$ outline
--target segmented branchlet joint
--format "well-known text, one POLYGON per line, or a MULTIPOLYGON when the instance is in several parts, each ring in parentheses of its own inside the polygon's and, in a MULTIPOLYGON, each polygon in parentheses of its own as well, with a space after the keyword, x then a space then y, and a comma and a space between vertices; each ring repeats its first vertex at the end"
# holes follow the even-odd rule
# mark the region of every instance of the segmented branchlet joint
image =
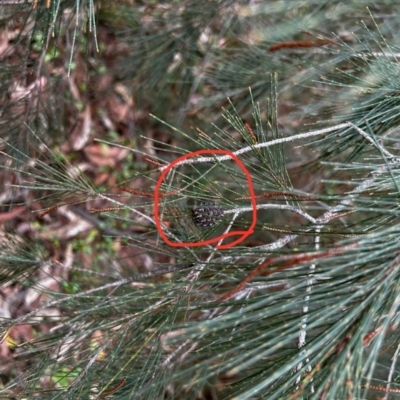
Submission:
POLYGON ((214 203, 202 201, 192 209, 192 218, 194 222, 197 226, 204 227, 211 227, 215 225, 222 220, 224 213, 223 209, 214 203))

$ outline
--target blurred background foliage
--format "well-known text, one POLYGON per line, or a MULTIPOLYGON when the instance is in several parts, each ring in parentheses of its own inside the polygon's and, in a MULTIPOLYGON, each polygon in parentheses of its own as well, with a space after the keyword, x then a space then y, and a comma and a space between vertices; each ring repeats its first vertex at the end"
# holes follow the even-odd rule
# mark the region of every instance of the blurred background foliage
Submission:
MULTIPOLYGON (((0 274, 0 398, 81 399, 351 399, 400 398, 398 356, 399 210, 398 164, 392 156, 398 154, 400 109, 399 40, 400 11, 394 1, 252 0, 179 1, 3 0, 0 4, 0 274), (255 233, 240 245, 223 251, 211 246, 200 248, 172 248, 161 241, 152 218, 154 187, 160 173, 156 168, 196 149, 221 149, 235 151, 250 145, 250 151, 240 157, 251 174, 260 207, 255 233), (276 257, 275 274, 258 274, 247 287, 223 304, 220 299, 267 259, 276 257), (265 148, 254 147, 260 143, 342 124, 323 135, 265 148), (317 252, 326 252, 322 259, 291 260, 287 268, 279 269, 280 257, 317 252)), ((249 206, 247 183, 241 170, 232 163, 218 162, 212 165, 192 164, 167 177, 160 190, 168 195, 160 202, 170 237, 177 241, 206 239, 232 228, 247 229, 251 212, 235 213, 236 208, 249 206), (222 224, 203 231, 191 220, 190 208, 200 200, 216 202, 227 211, 222 224)))

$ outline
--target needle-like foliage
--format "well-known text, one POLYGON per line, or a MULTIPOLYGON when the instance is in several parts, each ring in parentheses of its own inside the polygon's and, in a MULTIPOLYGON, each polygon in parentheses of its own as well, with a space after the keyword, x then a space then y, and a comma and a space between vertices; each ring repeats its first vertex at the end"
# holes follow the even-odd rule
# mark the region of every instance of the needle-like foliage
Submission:
POLYGON ((14 33, 1 56, 0 176, 4 183, 1 195, 0 270, 0 398, 83 399, 359 399, 390 398, 399 392, 398 343, 400 263, 399 240, 400 227, 399 198, 400 158, 398 153, 399 85, 397 35, 400 20, 389 2, 366 8, 369 2, 293 1, 244 2, 228 0, 202 2, 107 2, 51 0, 0 4, 1 27, 14 33), (189 155, 197 150, 209 150, 209 154, 189 155), (241 242, 238 237, 253 226, 241 242))

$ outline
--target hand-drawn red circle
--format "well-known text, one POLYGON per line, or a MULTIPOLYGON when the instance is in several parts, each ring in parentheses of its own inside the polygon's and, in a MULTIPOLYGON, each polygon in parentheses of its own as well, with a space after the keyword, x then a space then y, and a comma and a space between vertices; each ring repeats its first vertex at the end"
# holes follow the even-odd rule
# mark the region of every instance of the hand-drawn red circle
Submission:
POLYGON ((156 184, 154 196, 154 217, 157 229, 163 240, 171 247, 196 247, 210 244, 231 236, 242 235, 240 238, 233 242, 225 245, 220 245, 215 248, 220 249, 227 249, 238 244, 254 232, 254 230, 257 220, 257 212, 255 195, 253 185, 249 171, 247 169, 237 156, 229 151, 217 149, 213 150, 201 150, 189 153, 176 159, 167 166, 162 172, 156 184), (224 154, 230 156, 239 166, 241 168, 247 179, 252 208, 252 222, 247 231, 233 231, 208 240, 196 242, 178 243, 171 242, 164 233, 159 220, 159 193, 160 187, 167 174, 175 165, 184 160, 201 154, 224 154))

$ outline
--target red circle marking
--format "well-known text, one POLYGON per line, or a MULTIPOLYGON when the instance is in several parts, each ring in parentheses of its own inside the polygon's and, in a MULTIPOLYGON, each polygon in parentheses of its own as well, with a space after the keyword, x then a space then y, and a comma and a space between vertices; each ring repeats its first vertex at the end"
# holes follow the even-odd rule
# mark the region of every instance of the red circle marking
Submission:
POLYGON ((154 196, 154 217, 157 229, 163 240, 171 247, 196 247, 210 244, 231 236, 240 235, 242 236, 231 243, 224 245, 220 245, 215 248, 220 249, 227 249, 238 244, 254 232, 254 230, 257 220, 257 214, 255 194, 251 177, 249 172, 242 162, 238 158, 236 155, 229 151, 216 149, 214 150, 201 150, 189 153, 174 160, 163 170, 156 184, 154 196), (247 231, 233 231, 208 240, 196 242, 179 243, 171 242, 164 233, 159 220, 159 193, 160 187, 167 174, 175 165, 184 160, 202 154, 225 154, 232 158, 240 167, 246 176, 252 205, 252 222, 247 231))

